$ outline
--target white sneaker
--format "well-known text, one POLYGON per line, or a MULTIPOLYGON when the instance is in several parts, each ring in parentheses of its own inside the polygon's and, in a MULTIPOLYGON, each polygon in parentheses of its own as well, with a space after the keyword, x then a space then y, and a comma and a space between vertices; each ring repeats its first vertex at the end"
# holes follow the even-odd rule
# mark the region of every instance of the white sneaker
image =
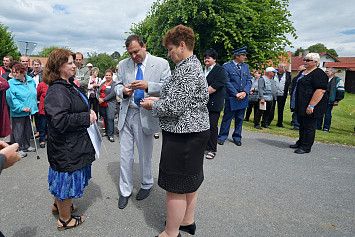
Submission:
POLYGON ((27 156, 27 155, 24 151, 20 150, 18 151, 20 154, 22 159, 23 158, 27 156))
POLYGON ((33 147, 29 147, 26 149, 23 150, 26 152, 34 152, 37 150, 33 147))

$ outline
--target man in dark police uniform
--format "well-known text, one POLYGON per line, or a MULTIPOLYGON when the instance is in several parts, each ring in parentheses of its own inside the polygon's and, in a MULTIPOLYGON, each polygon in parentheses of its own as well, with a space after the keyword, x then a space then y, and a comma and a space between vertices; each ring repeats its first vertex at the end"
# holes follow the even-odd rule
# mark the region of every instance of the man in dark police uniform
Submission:
POLYGON ((242 127, 245 110, 248 106, 248 95, 251 88, 251 78, 248 65, 244 63, 247 58, 246 53, 247 46, 231 52, 233 53, 233 60, 224 64, 223 66, 225 70, 227 75, 225 104, 224 113, 219 134, 218 139, 218 144, 223 145, 229 134, 230 125, 233 118, 235 119, 235 128, 232 137, 234 142, 237 146, 241 146, 241 137, 242 127))

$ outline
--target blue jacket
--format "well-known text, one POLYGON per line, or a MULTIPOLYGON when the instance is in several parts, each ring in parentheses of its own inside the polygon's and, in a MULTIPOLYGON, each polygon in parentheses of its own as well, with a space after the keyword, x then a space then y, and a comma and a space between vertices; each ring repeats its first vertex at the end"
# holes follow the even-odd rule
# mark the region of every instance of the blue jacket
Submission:
POLYGON ((27 85, 14 78, 10 79, 9 81, 10 88, 6 92, 6 99, 7 103, 10 108, 10 115, 13 117, 24 117, 29 115, 29 112, 24 112, 23 109, 28 106, 31 110, 31 114, 34 114, 38 112, 37 101, 37 95, 36 84, 33 78, 26 75, 26 79, 27 85))
MULTIPOLYGON (((249 95, 250 90, 252 85, 250 73, 248 64, 242 63, 241 68, 239 71, 236 65, 233 61, 231 61, 226 63, 223 66, 225 70, 227 75, 226 86, 226 100, 229 100, 229 97, 235 97, 238 93, 243 91, 247 93, 249 95)), ((244 98, 248 101, 248 96, 244 98)))

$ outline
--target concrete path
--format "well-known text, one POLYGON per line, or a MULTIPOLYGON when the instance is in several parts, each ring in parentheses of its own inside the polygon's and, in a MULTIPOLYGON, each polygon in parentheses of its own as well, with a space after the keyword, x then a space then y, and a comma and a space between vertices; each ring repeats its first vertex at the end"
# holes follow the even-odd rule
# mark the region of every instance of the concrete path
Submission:
MULTIPOLYGON (((228 139, 223 146, 218 146, 218 154, 214 160, 204 160, 205 180, 200 189, 196 213, 197 237, 244 236, 355 236, 355 149, 351 147, 315 143, 311 153, 297 156, 288 146, 294 143, 296 139, 262 133, 243 131, 243 145, 239 148, 228 139)), ((127 207, 122 210, 118 209, 119 141, 112 143, 105 139, 105 143, 109 151, 109 156, 104 155, 93 163, 92 178, 81 199, 74 200, 80 209, 76 213, 85 215, 86 219, 83 225, 77 228, 59 232, 56 227, 57 216, 53 216, 50 209, 53 199, 48 190, 47 176, 49 167, 45 149, 39 149, 41 160, 36 160, 36 153, 32 153, 9 169, 4 170, 0 176, 0 229, 5 236, 90 236, 151 237, 157 235, 164 229, 165 213, 165 192, 155 184, 149 198, 137 202, 134 197, 139 189, 139 168, 137 156, 135 162, 135 187, 127 207)), ((157 182, 161 144, 161 138, 156 140, 153 155, 153 174, 157 182)), ((181 231, 182 237, 190 235, 181 231)))

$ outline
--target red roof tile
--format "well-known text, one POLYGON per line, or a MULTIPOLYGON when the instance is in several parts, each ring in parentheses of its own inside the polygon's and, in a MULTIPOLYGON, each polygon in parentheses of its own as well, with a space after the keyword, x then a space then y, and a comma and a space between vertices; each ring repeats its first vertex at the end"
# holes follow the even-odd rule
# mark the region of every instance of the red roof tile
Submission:
POLYGON ((355 57, 337 57, 338 60, 343 63, 355 63, 355 57))
POLYGON ((350 63, 336 62, 325 62, 324 65, 324 67, 328 67, 341 68, 354 68, 355 66, 355 61, 354 63, 350 63))
POLYGON ((293 70, 297 70, 299 67, 299 66, 304 64, 303 57, 304 56, 299 56, 295 57, 292 57, 291 60, 291 68, 292 72, 293 70))

